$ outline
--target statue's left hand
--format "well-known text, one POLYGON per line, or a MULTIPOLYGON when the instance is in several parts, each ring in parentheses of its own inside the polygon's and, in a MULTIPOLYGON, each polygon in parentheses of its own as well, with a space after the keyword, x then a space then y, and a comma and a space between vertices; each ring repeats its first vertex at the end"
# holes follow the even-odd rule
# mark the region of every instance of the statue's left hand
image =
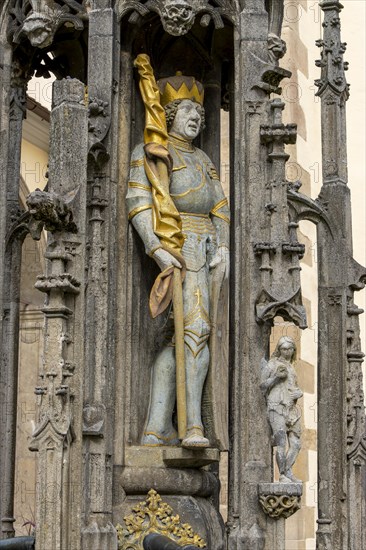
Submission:
POLYGON ((229 278, 230 257, 230 253, 228 247, 224 246, 220 246, 217 251, 215 255, 209 265, 209 268, 212 269, 219 265, 219 264, 223 263, 225 267, 224 278, 225 279, 229 278))

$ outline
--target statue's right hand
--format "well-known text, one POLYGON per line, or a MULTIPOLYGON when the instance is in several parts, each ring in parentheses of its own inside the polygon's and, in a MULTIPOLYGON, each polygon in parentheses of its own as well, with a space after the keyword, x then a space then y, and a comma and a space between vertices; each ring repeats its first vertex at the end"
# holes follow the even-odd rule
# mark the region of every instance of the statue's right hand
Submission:
POLYGON ((286 379, 288 375, 288 373, 286 367, 282 365, 280 365, 277 369, 276 373, 276 377, 279 379, 286 379))
POLYGON ((156 262, 161 270, 162 271, 163 271, 169 267, 173 266, 177 267, 181 269, 182 267, 181 263, 171 254, 163 248, 159 248, 154 252, 153 257, 153 258, 156 262))

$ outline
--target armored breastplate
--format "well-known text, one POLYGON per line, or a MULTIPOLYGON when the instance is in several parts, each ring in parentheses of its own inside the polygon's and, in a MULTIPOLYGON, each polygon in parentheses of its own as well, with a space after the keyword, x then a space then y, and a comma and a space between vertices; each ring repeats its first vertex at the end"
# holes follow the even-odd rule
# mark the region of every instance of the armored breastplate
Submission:
POLYGON ((211 179, 209 173, 210 167, 199 150, 185 142, 179 143, 177 139, 169 143, 169 150, 173 160, 173 171, 171 176, 170 193, 177 207, 180 212, 188 212, 208 215, 215 204, 215 197, 211 179))

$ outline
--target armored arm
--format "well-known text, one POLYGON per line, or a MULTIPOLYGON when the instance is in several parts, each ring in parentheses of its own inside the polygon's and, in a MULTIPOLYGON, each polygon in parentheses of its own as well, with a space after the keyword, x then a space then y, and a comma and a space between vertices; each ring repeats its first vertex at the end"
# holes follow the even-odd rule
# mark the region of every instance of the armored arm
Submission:
POLYGON ((227 199, 225 196, 222 186, 215 168, 210 162, 207 168, 211 179, 212 187, 215 203, 210 213, 214 225, 216 230, 218 248, 223 247, 229 249, 230 239, 230 213, 227 199))
POLYGON ((181 265, 178 260, 167 251, 163 249, 159 238, 155 233, 153 228, 152 197, 151 185, 146 175, 144 167, 144 154, 143 145, 139 144, 134 150, 131 158, 128 190, 126 199, 129 219, 138 233, 141 239, 144 244, 146 253, 156 261, 162 271, 173 264, 180 269, 181 265))

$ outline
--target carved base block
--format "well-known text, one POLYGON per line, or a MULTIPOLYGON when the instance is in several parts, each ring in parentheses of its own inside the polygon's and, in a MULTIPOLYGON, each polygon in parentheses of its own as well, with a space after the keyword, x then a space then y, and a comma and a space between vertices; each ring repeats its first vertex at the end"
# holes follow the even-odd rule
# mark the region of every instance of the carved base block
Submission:
POLYGON ((258 485, 259 500, 263 510, 268 516, 275 519, 282 518, 288 518, 301 508, 301 499, 303 488, 301 483, 278 483, 262 483, 258 485))
MULTIPOLYGON (((214 449, 204 449, 197 451, 192 451, 175 447, 141 447, 128 447, 125 452, 125 466, 114 466, 114 478, 113 482, 114 494, 113 525, 121 525, 123 530, 128 527, 124 519, 134 514, 134 510, 146 497, 152 489, 159 494, 163 502, 173 510, 175 515, 179 515, 182 524, 189 524, 192 528, 206 543, 209 550, 222 550, 225 546, 225 530, 223 521, 214 503, 218 502, 219 482, 215 474, 199 466, 218 462, 220 453, 214 449)), ((148 512, 143 522, 145 528, 148 524, 148 512)))
POLYGON ((181 447, 159 446, 160 447, 138 446, 134 446, 126 449, 125 458, 125 465, 132 467, 159 467, 188 468, 197 468, 208 465, 212 463, 218 463, 220 459, 220 453, 217 449, 211 448, 206 448, 194 450, 185 449, 181 447))
POLYGON ((87 526, 82 530, 81 537, 82 544, 81 545, 82 550, 99 550, 103 547, 103 550, 115 550, 117 546, 117 532, 115 528, 111 523, 107 523, 107 525, 100 526, 96 520, 87 526))

